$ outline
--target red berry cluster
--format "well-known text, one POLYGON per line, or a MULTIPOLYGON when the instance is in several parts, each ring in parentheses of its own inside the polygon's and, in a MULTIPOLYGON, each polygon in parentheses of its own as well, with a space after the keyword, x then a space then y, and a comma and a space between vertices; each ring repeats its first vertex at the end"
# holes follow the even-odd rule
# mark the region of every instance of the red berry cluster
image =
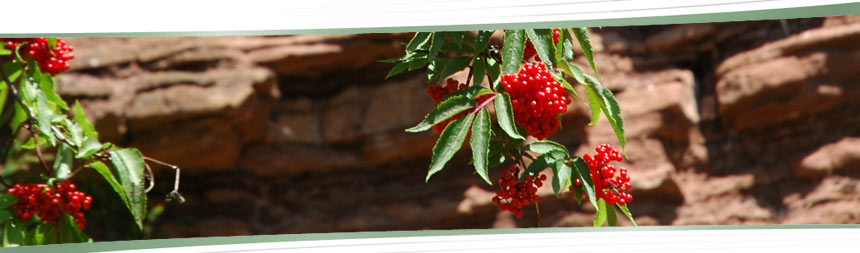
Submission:
POLYGON ((21 47, 21 52, 36 61, 41 71, 48 73, 53 76, 61 72, 69 69, 70 65, 68 61, 74 58, 73 46, 67 45, 63 39, 57 39, 55 48, 50 48, 47 38, 10 38, 6 39, 0 39, 0 42, 5 42, 3 45, 5 49, 13 51, 12 57, 15 57, 14 52, 20 43, 27 43, 21 47))
MULTIPOLYGON (((609 205, 619 204, 624 205, 631 202, 633 198, 631 194, 626 191, 631 189, 630 177, 626 168, 622 167, 617 169, 614 165, 608 163, 612 161, 622 161, 622 157, 618 151, 614 149, 608 144, 600 144, 595 149, 596 153, 593 158, 587 154, 582 157, 589 167, 591 179, 594 183, 596 197, 604 199, 609 205)), ((574 186, 578 187, 582 185, 578 179, 574 181, 574 186)))
MULTIPOLYGON (((435 101, 437 105, 442 102, 445 98, 456 91, 465 89, 466 85, 450 78, 446 80, 446 86, 438 85, 432 85, 427 87, 427 92, 430 97, 435 101)), ((471 112, 470 110, 466 110, 450 118, 445 121, 435 125, 432 128, 435 132, 440 133, 444 130, 447 125, 452 121, 460 118, 471 112)), ((480 104, 490 98, 489 94, 476 98, 477 103, 480 104)))
MULTIPOLYGON (((527 41, 524 50, 523 56, 523 60, 526 61, 536 55, 537 53, 535 48, 531 41, 527 41)), ((560 33, 558 29, 552 29, 553 35, 553 42, 554 44, 558 44, 560 33)), ((540 58, 535 60, 540 61, 540 58)))
POLYGON ((541 199, 536 195, 537 189, 543 185, 543 181, 546 180, 546 175, 541 175, 538 177, 526 176, 523 181, 518 183, 518 170, 516 165, 511 165, 507 170, 503 170, 500 178, 498 181, 499 187, 496 193, 492 200, 500 211, 508 211, 514 214, 520 219, 522 216, 522 208, 529 205, 533 202, 537 202, 541 199))
POLYGON ((16 184, 12 187, 8 189, 8 193, 18 198, 16 205, 16 212, 21 220, 28 220, 35 214, 43 221, 58 225, 58 220, 63 212, 70 214, 75 220, 79 227, 83 230, 86 220, 82 210, 89 210, 93 198, 80 191, 76 190, 76 185, 68 181, 61 181, 54 187, 44 184, 16 184))
POLYGON ((560 123, 557 118, 559 114, 567 111, 567 106, 570 102, 567 91, 559 82, 555 81, 543 63, 525 63, 518 73, 504 75, 501 82, 505 90, 510 94, 515 120, 518 125, 525 127, 528 134, 540 140, 544 139, 559 129, 560 123))

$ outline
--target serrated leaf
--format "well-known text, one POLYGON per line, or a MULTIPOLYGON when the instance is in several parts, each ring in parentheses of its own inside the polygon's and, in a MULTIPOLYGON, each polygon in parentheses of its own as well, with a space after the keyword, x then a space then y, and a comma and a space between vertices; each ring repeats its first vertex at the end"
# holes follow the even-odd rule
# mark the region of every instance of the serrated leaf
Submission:
MULTIPOLYGON (((580 187, 573 186, 575 187, 572 187, 573 193, 578 205, 581 205, 582 203, 582 189, 581 185, 580 187)), ((573 173, 569 182, 573 181, 576 177, 577 178, 579 177, 575 174, 577 173, 573 173)))
POLYGON ((497 98, 493 101, 498 123, 505 133, 510 137, 514 139, 522 140, 526 139, 520 135, 517 129, 512 110, 512 106, 510 101, 510 97, 506 92, 501 92, 497 94, 497 98))
POLYGON ((563 145, 559 143, 549 140, 541 140, 530 143, 524 147, 526 150, 541 154, 547 153, 553 151, 557 151, 562 152, 567 154, 570 153, 567 148, 563 145))
POLYGON ((558 62, 568 62, 573 61, 574 57, 573 44, 573 40, 572 36, 567 28, 563 28, 565 29, 561 29, 561 38, 560 43, 562 47, 561 59, 562 60, 558 62))
POLYGON ((624 205, 616 204, 625 216, 631 221, 634 226, 638 226, 631 214, 626 204, 624 205))
POLYGON ((391 77, 403 72, 404 71, 409 67, 409 63, 407 62, 401 62, 397 64, 396 64, 388 73, 385 78, 386 79, 390 78, 391 77))
MULTIPOLYGON (((551 72, 555 80, 562 84, 565 88, 568 91, 574 94, 574 95, 578 100, 582 101, 578 93, 568 81, 560 74, 555 72, 551 72)), ((563 62, 559 64, 564 64, 563 62)))
POLYGON ((65 178, 71 173, 74 159, 74 155, 72 150, 64 143, 60 143, 54 161, 53 167, 53 171, 54 175, 58 178, 65 178))
POLYGON ((564 72, 573 77, 576 81, 580 83, 585 84, 585 79, 584 74, 580 68, 575 64, 573 63, 561 62, 560 61, 559 66, 562 70, 564 72))
POLYGON ((445 39, 446 37, 444 32, 434 32, 432 35, 432 42, 429 51, 428 57, 429 61, 431 61, 436 58, 437 55, 439 51, 445 43, 445 39))
POLYGON ((617 101, 610 90, 605 88, 600 90, 600 96, 603 103, 602 108, 617 137, 622 148, 623 151, 626 143, 624 131, 623 126, 623 117, 622 119, 620 108, 617 101))
POLYGON ((591 120, 589 126, 595 125, 599 119, 602 106, 603 102, 601 100, 599 96, 592 86, 586 85, 585 87, 587 98, 588 96, 590 111, 591 109, 591 120))
POLYGON ((73 217, 68 214, 64 213, 61 218, 58 225, 59 239, 59 243, 74 243, 87 242, 91 239, 83 233, 78 226, 73 217))
POLYGON ((552 184, 553 189, 556 195, 558 195, 565 191, 564 187, 567 185, 572 174, 572 169, 567 163, 566 159, 561 159, 556 161, 553 167, 554 171, 553 172, 554 174, 552 184))
POLYGON ((487 167, 492 168, 502 164, 505 160, 505 154, 501 142, 495 140, 491 140, 489 146, 489 159, 488 157, 489 163, 487 167))
POLYGON ((406 132, 420 132, 428 130, 433 126, 446 120, 463 111, 473 108, 476 104, 475 100, 470 98, 465 95, 451 95, 440 103, 417 125, 406 130, 406 132))
POLYGON ((428 65, 427 69, 427 73, 428 83, 433 83, 434 79, 438 76, 438 74, 450 60, 446 58, 436 58, 428 65))
POLYGON ((8 207, 15 203, 18 199, 18 198, 12 195, 5 192, 4 192, 0 194, 0 209, 3 209, 8 207))
POLYGON ((488 48, 491 37, 494 31, 492 30, 481 30, 483 31, 479 31, 477 35, 475 40, 474 55, 478 55, 479 54, 488 48))
MULTIPOLYGON (((67 103, 57 94, 54 88, 53 80, 51 76, 46 74, 39 73, 38 75, 33 74, 36 81, 37 81, 41 89, 45 94, 47 99, 51 102, 58 106, 64 110, 69 110, 67 103)), ((37 66, 34 63, 33 66, 37 66)))
POLYGON ((9 247, 20 246, 25 244, 25 232, 23 228, 15 220, 11 220, 4 223, 3 237, 2 246, 5 247, 9 247))
POLYGON ((481 85, 483 78, 485 74, 485 66, 484 57, 476 57, 473 63, 473 67, 472 71, 473 77, 472 76, 473 83, 477 85, 481 85))
POLYGON ((438 77, 439 80, 446 80, 444 79, 453 74, 466 68, 469 64, 473 57, 467 56, 460 56, 454 58, 444 66, 438 77))
POLYGON ((594 227, 599 227, 606 223, 608 217, 607 216, 607 211, 608 209, 606 203, 603 199, 599 199, 598 202, 598 209, 594 216, 594 221, 593 223, 594 227))
POLYGON ((77 147, 81 146, 84 140, 85 136, 83 135, 83 131, 81 127, 68 118, 62 117, 61 120, 68 132, 67 138, 77 147))
POLYGON ((591 179, 590 172, 588 166, 583 159, 577 156, 572 158, 571 161, 575 172, 575 176, 580 179, 582 184, 582 188, 586 191, 586 194, 589 200, 596 209, 601 209, 597 204, 597 200, 595 195, 594 184, 591 179))
POLYGON ((431 33, 429 32, 417 32, 407 45, 406 50, 407 52, 419 50, 420 48, 424 47, 429 40, 431 33))
POLYGON ((93 168, 97 172, 106 180, 111 187, 118 195, 130 212, 134 213, 134 208, 135 208, 129 200, 128 195, 121 184, 117 180, 109 168, 103 163, 99 161, 96 161, 89 164, 89 166, 93 168))
POLYGON ((493 185, 488 176, 489 173, 488 168, 489 160, 488 162, 489 151, 490 129, 491 123, 489 114, 486 109, 481 109, 477 114, 472 125, 470 142, 470 146, 472 150, 472 156, 474 163, 474 168, 477 174, 490 185, 493 185))
POLYGON ((493 87, 494 90, 501 90, 500 84, 501 84, 500 80, 501 66, 494 58, 490 57, 486 59, 486 72, 489 79, 490 87, 493 87))
POLYGON ((87 159, 94 154, 102 149, 102 144, 97 140, 89 137, 88 136, 78 150, 77 154, 75 156, 76 159, 87 159))
POLYGON ((56 144, 56 139, 52 132, 51 127, 51 123, 55 115, 54 111, 48 104, 47 98, 45 96, 41 91, 37 91, 36 97, 36 105, 37 113, 35 117, 38 125, 38 130, 47 138, 49 143, 53 146, 57 145, 56 144))
POLYGON ((524 30, 506 30, 504 40, 504 45, 502 49, 502 70, 506 73, 516 73, 519 69, 522 61, 524 48, 525 49, 526 35, 524 30))
POLYGON ((448 32, 448 34, 452 39, 454 42, 458 47, 462 47, 463 37, 464 37, 463 32, 448 32))
POLYGON ((417 58, 411 59, 408 62, 409 65, 407 69, 409 71, 411 71, 422 68, 428 64, 429 62, 427 55, 423 54, 420 54, 417 58))
POLYGON ((525 179, 526 176, 535 176, 541 171, 552 166, 557 161, 565 159, 567 157, 567 153, 562 152, 558 151, 552 151, 547 153, 542 154, 537 157, 531 162, 523 173, 522 172, 517 182, 520 182, 525 179))
POLYGON ((555 48, 553 41, 553 33, 551 29, 527 29, 526 33, 534 46, 537 53, 540 58, 546 65, 548 69, 553 69, 557 63, 556 59, 555 48))
POLYGON ((127 197, 131 207, 131 211, 138 228, 143 229, 143 221, 146 211, 146 197, 144 183, 144 162, 143 157, 137 149, 126 148, 110 151, 110 159, 117 171, 119 180, 127 197))
POLYGON ((599 78, 600 76, 596 68, 593 57, 593 50, 591 44, 590 39, 587 28, 580 27, 580 28, 572 28, 575 37, 576 37, 582 49, 584 54, 595 74, 599 78))
POLYGON ((455 120, 448 124, 442 132, 433 149, 430 167, 426 177, 425 182, 429 180, 432 176, 442 170, 447 162, 452 158, 461 147, 469 130, 469 127, 476 114, 470 113, 463 117, 455 120))
POLYGON ((617 216, 616 211, 614 207, 610 205, 607 205, 607 221, 609 226, 617 226, 617 216))
POLYGON ((73 121, 81 127, 83 135, 89 138, 98 140, 98 133, 95 129, 94 125, 88 120, 84 111, 77 99, 74 106, 72 110, 74 115, 73 121))

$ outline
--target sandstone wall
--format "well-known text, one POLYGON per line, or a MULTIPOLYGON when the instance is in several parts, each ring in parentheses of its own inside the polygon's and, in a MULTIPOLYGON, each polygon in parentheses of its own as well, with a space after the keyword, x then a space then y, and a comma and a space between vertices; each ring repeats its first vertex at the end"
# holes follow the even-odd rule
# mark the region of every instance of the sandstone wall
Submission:
MULTIPOLYGON (((77 48, 72 70, 62 76, 56 87, 67 99, 79 99, 105 140, 139 148, 147 155, 179 165, 183 169, 182 190, 189 202, 181 205, 169 204, 154 228, 155 237, 177 237, 351 231, 515 227, 535 227, 537 218, 531 210, 520 221, 505 213, 498 213, 490 201, 493 189, 472 174, 467 151, 455 157, 451 166, 427 183, 423 182, 436 133, 408 134, 402 130, 418 122, 434 105, 425 90, 424 74, 413 71, 391 80, 382 80, 390 65, 376 60, 402 55, 402 45, 412 34, 363 34, 255 37, 72 38, 67 41, 77 48)), ((767 21, 592 29, 598 68, 605 84, 618 96, 625 120, 630 160, 625 162, 633 179, 632 213, 642 225, 832 223, 860 223, 860 101, 860 18, 850 17, 787 20, 787 30, 777 21, 767 21)), ((599 143, 616 141, 607 121, 588 128, 588 107, 575 101, 573 107, 563 118, 564 130, 552 137, 583 154, 599 143)), ((567 198, 555 199, 548 187, 544 187, 540 204, 542 226, 590 226, 592 209, 567 198)), ((161 169, 157 191, 172 178, 172 173, 161 169)))

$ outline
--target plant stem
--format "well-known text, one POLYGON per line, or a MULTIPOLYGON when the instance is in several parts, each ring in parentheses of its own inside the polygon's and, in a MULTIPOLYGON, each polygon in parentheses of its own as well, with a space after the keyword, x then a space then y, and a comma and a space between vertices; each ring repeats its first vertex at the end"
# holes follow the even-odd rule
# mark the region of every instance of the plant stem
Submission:
POLYGON ((467 88, 470 84, 472 78, 473 66, 471 65, 470 64, 467 78, 466 83, 467 88))
POLYGON ((537 217, 537 225, 540 229, 541 225, 541 219, 539 206, 538 202, 535 202, 536 213, 537 217))
POLYGON ((27 128, 31 133, 32 137, 34 141, 34 146, 36 151, 37 157, 39 161, 42 166, 43 170, 47 176, 52 177, 54 177, 53 176, 46 162, 44 161, 43 154, 40 147, 39 142, 39 133, 38 133, 32 129, 32 125, 28 125, 27 128))

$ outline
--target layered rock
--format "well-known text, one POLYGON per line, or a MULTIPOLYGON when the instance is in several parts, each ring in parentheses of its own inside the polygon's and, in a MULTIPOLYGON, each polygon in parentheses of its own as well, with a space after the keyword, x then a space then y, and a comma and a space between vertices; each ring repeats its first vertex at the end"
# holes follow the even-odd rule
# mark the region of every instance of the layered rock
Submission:
MULTIPOLYGON (((139 148, 147 155, 182 166, 182 189, 189 202, 169 206, 155 227, 155 237, 172 237, 377 230, 536 227, 537 215, 529 209, 522 220, 497 211, 490 200, 495 190, 473 174, 466 149, 426 184, 424 180, 436 133, 404 133, 434 107, 425 91, 426 79, 422 73, 410 72, 386 81, 384 77, 391 65, 376 60, 399 56, 411 34, 365 34, 252 37, 81 38, 68 40, 77 50, 71 71, 61 76, 56 88, 68 99, 80 99, 105 140, 139 148)), ((860 101, 857 64, 860 29, 856 16, 797 20, 744 22, 592 29, 598 69, 604 83, 619 99, 627 136, 626 159, 621 165, 631 169, 634 199, 630 209, 641 225, 818 223, 860 223, 858 204, 860 101)), ((590 153, 599 142, 618 146, 614 132, 604 118, 591 127, 589 106, 574 98, 570 111, 562 116, 563 130, 551 137, 579 154, 590 153)), ((593 208, 568 196, 556 198, 549 187, 540 188, 541 226, 590 226, 593 208)), ((580 51, 575 62, 587 64, 580 51)), ((157 173, 158 178, 169 178, 172 173, 157 173)), ((492 169, 490 178, 497 178, 498 169, 492 169)), ((466 72, 453 76, 465 80, 466 72)))

